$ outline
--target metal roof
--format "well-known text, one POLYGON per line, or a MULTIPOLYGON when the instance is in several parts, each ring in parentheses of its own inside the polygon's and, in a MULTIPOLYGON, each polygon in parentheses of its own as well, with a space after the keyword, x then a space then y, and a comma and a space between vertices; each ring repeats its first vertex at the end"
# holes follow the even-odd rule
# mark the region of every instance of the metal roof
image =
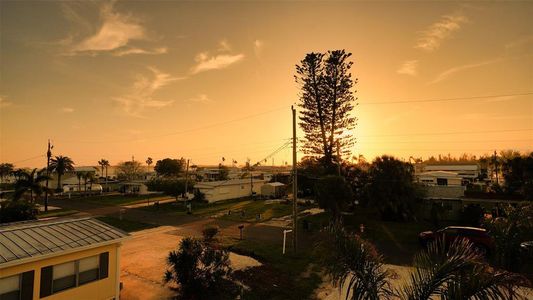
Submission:
POLYGON ((100 221, 92 218, 80 218, 76 219, 59 219, 48 221, 30 221, 26 222, 10 223, 0 227, 0 268, 6 266, 26 262, 26 261, 38 259, 43 256, 54 256, 100 246, 118 242, 128 237, 129 234, 100 221))

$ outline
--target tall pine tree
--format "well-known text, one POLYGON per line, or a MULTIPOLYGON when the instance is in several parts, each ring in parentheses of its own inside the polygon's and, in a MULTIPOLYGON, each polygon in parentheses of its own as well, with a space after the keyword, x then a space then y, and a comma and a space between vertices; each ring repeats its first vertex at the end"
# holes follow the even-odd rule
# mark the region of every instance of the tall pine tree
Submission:
POLYGON ((336 155, 337 149, 343 155, 350 155, 350 149, 354 143, 354 138, 350 131, 356 126, 356 118, 351 114, 357 99, 353 96, 352 87, 357 83, 357 79, 353 80, 350 71, 353 63, 348 60, 352 54, 341 50, 329 51, 325 54, 319 53, 309 53, 296 67, 295 81, 301 86, 300 101, 299 105, 302 109, 299 124, 305 135, 303 146, 304 153, 320 156, 323 163, 327 166, 332 166, 335 160, 342 160, 336 155))

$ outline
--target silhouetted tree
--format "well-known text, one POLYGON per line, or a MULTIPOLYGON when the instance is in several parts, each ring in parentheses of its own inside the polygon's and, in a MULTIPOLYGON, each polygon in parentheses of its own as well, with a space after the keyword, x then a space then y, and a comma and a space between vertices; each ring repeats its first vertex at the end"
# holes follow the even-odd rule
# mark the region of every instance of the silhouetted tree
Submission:
POLYGON ((219 170, 218 174, 219 180, 228 180, 229 171, 228 167, 225 166, 221 164, 219 164, 219 170))
POLYGON ((531 155, 525 156, 518 155, 507 158, 502 158, 502 173, 505 180, 504 183, 504 188, 507 193, 512 194, 522 194, 526 199, 531 200, 533 199, 533 153, 529 154, 531 155))
POLYGON ((140 177, 141 177, 142 173, 143 170, 140 162, 136 161, 127 161, 125 162, 119 163, 117 167, 119 172, 118 171, 118 176, 123 179, 130 181, 134 180, 140 177))
POLYGON ((329 51, 325 54, 319 53, 309 53, 296 67, 295 81, 301 86, 300 101, 301 112, 299 125, 303 129, 305 137, 303 149, 307 154, 319 155, 326 166, 334 163, 337 146, 342 154, 349 154, 349 149, 354 141, 350 131, 356 125, 356 118, 350 114, 354 107, 356 98, 353 96, 352 87, 358 81, 351 78, 350 70, 352 65, 348 60, 351 55, 342 50, 329 51))
POLYGON ((332 216, 335 220, 340 216, 340 212, 353 202, 353 193, 351 188, 344 178, 339 176, 333 176, 329 175, 322 178, 317 181, 315 186, 316 192, 316 198, 320 207, 331 212, 332 216))
POLYGON ((39 197, 45 192, 49 192, 45 186, 44 187, 42 183, 46 181, 50 177, 45 174, 44 169, 37 173, 37 169, 33 169, 32 173, 21 170, 18 179, 15 184, 15 192, 13 198, 16 201, 20 199, 23 195, 29 192, 30 194, 30 200, 33 204, 35 196, 39 197))
POLYGON ((4 178, 12 173, 14 169, 14 165, 10 163, 3 163, 1 164, 0 165, 0 184, 4 183, 4 178))
POLYGON ((385 155, 375 159, 369 169, 370 183, 368 187, 369 204, 378 208, 383 218, 397 220, 405 220, 413 218, 415 211, 416 201, 419 196, 417 189, 413 181, 414 173, 413 165, 385 155))
POLYGON ((66 172, 73 171, 74 171, 74 163, 69 157, 65 156, 57 156, 54 158, 52 158, 49 166, 49 170, 57 173, 58 179, 57 187, 57 191, 62 191, 61 180, 62 174, 63 176, 66 172))
POLYGON ((156 172, 158 176, 169 177, 176 177, 183 171, 184 163, 184 159, 177 159, 165 158, 165 159, 157 161, 155 166, 154 169, 156 172))

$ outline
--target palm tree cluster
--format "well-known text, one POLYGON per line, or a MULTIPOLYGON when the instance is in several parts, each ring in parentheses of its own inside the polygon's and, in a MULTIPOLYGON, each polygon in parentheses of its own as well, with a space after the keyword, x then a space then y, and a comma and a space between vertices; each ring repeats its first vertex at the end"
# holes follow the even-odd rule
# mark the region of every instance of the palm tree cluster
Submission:
POLYGON ((48 175, 47 176, 44 168, 38 172, 36 168, 30 172, 23 170, 17 170, 17 180, 15 184, 15 191, 13 199, 17 201, 22 198, 23 195, 29 193, 30 195, 30 202, 34 202, 36 197, 40 197, 44 192, 48 193, 50 192, 42 183, 50 179, 48 175))
POLYGON ((346 231, 342 225, 336 224, 329 227, 325 238, 321 240, 318 247, 322 258, 322 263, 333 284, 346 292, 346 299, 361 300, 395 299, 412 300, 447 299, 474 299, 478 300, 493 299, 522 299, 516 291, 516 286, 526 284, 526 280, 521 276, 492 268, 470 242, 465 239, 458 239, 448 246, 443 240, 438 240, 430 244, 427 249, 417 254, 414 260, 414 268, 405 284, 395 289, 391 288, 391 274, 383 265, 381 257, 370 243, 346 231))

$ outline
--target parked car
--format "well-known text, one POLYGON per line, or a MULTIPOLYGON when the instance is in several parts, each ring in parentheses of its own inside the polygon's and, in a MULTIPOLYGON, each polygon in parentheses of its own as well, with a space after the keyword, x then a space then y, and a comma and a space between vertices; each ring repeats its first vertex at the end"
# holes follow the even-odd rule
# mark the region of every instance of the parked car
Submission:
POLYGON ((494 250, 495 246, 494 240, 484 228, 454 226, 449 226, 434 232, 430 231, 421 232, 419 235, 419 240, 422 246, 426 247, 431 242, 437 239, 444 239, 447 246, 451 244, 456 238, 465 238, 474 244, 475 247, 479 249, 483 254, 488 255, 494 250))
POLYGON ((526 241, 528 242, 523 242, 520 244, 520 248, 522 252, 522 253, 533 256, 533 241, 526 241))

